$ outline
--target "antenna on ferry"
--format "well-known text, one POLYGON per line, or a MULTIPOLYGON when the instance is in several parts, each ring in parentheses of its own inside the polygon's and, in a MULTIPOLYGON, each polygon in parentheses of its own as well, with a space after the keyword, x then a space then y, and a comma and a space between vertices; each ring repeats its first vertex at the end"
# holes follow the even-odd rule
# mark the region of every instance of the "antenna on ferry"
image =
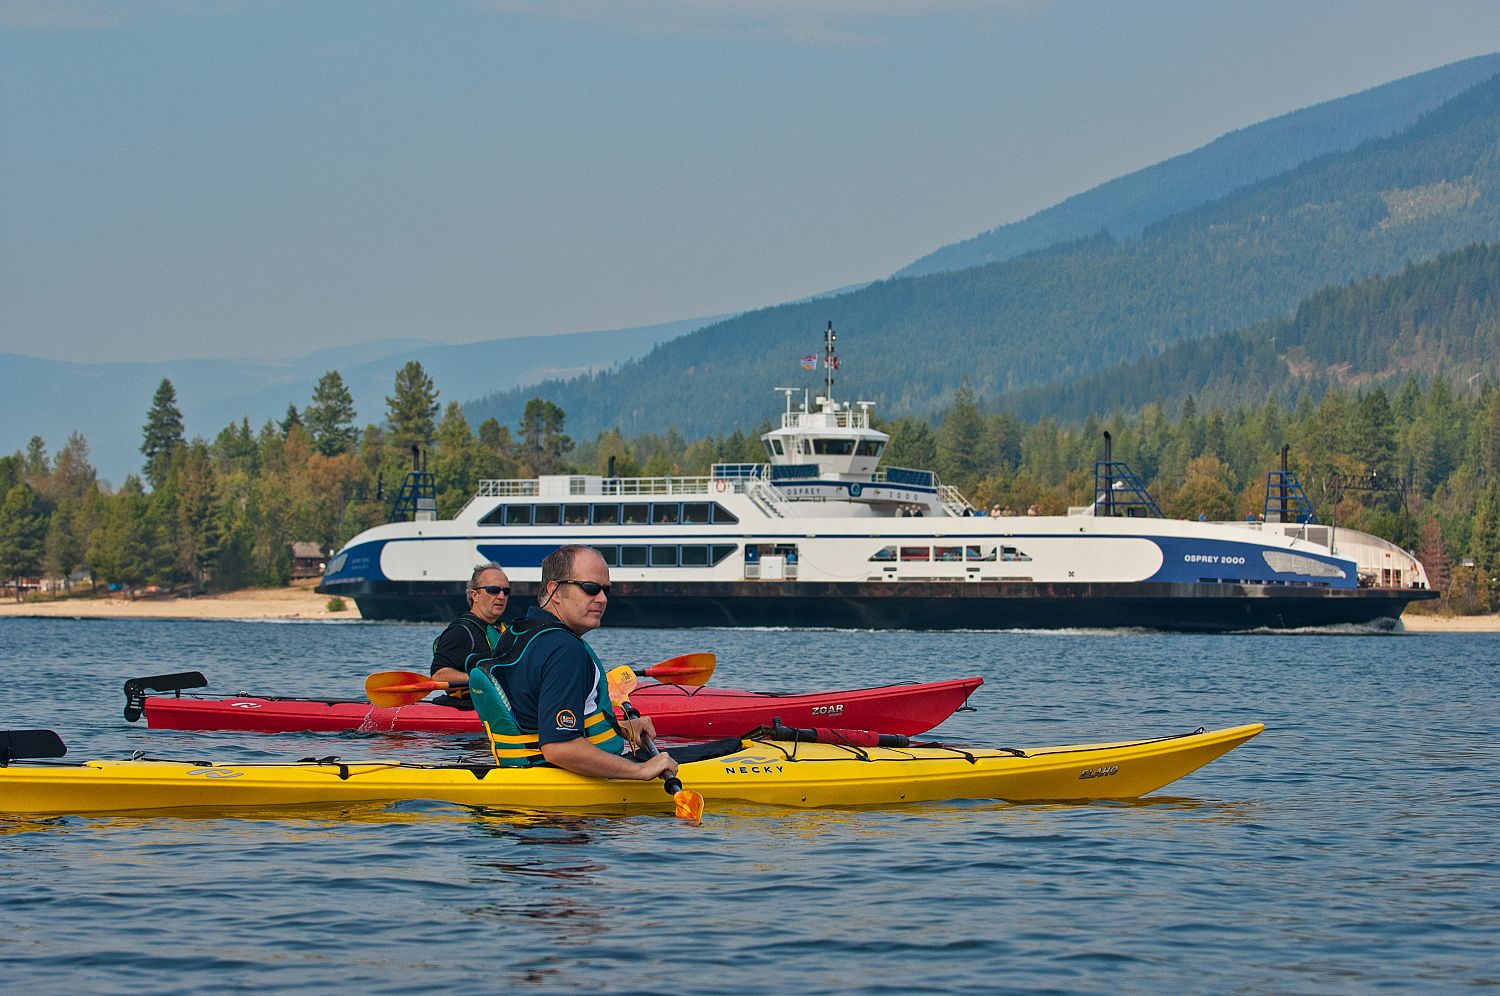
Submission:
POLYGON ((824 359, 825 381, 825 396, 831 404, 834 400, 832 390, 834 382, 833 371, 838 369, 838 359, 833 345, 837 337, 830 319, 825 332, 825 350, 824 359))

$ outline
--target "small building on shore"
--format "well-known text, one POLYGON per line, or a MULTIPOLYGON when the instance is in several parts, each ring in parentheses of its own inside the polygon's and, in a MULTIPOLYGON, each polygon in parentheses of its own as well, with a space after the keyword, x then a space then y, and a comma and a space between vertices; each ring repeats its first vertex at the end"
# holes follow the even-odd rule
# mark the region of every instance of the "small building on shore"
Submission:
POLYGON ((292 579, 317 578, 322 577, 326 564, 326 554, 316 543, 302 541, 291 543, 292 561, 292 579))

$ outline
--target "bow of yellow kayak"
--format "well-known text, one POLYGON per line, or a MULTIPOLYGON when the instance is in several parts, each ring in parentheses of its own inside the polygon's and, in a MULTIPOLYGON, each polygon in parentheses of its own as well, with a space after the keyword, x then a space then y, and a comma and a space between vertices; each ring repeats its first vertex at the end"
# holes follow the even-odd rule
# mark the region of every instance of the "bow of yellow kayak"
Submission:
MULTIPOLYGON (((901 748, 855 748, 826 744, 747 740, 723 756, 682 765, 683 783, 709 800, 798 807, 876 806, 959 799, 1053 801, 1137 798, 1177 780, 1263 731, 1261 723, 1138 741, 1011 750, 928 746, 901 748)), ((149 760, 134 760, 0 767, 0 812, 35 814, 86 814, 186 809, 220 811, 424 800, 512 810, 670 810, 672 802, 657 782, 600 780, 552 768, 511 769, 482 766, 436 766, 354 761, 231 764, 149 760)))

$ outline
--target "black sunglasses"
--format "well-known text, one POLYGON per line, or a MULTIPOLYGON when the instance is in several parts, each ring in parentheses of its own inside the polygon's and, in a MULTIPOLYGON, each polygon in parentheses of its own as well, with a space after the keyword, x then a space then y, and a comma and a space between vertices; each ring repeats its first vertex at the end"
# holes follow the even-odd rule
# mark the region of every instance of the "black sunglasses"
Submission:
POLYGON ((608 583, 602 584, 591 581, 583 580, 559 579, 557 584, 570 584, 578 586, 587 597, 595 597, 602 592, 607 596, 612 586, 608 583))
POLYGON ((509 596, 511 593, 511 588, 507 586, 486 585, 478 587, 472 590, 481 591, 492 596, 499 595, 509 596))

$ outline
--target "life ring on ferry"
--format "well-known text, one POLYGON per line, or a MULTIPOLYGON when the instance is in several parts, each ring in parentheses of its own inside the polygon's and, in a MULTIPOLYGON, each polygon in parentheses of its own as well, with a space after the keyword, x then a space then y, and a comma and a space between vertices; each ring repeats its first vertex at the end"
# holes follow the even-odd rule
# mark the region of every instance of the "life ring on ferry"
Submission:
POLYGON ((716 490, 721 493, 728 491, 728 482, 723 479, 716 479, 715 484, 716 490))

